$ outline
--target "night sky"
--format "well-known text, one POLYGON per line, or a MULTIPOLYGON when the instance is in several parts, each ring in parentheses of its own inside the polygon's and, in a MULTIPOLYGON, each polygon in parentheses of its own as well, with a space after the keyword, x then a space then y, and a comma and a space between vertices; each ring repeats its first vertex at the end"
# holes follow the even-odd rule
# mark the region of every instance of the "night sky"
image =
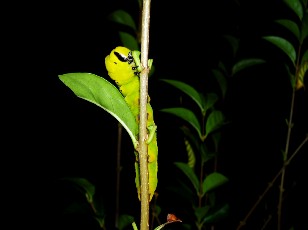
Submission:
MULTIPOLYGON (((187 160, 183 141, 183 134, 179 128, 184 122, 158 110, 179 105, 181 97, 183 105, 194 108, 194 104, 177 90, 158 80, 164 78, 184 81, 203 93, 214 92, 218 87, 211 77, 211 70, 217 67, 219 61, 226 63, 227 67, 239 59, 252 57, 265 59, 267 63, 248 69, 228 80, 227 97, 218 105, 230 122, 222 131, 218 170, 231 180, 222 192, 222 199, 230 203, 232 211, 229 218, 222 222, 221 229, 234 229, 245 215, 281 167, 282 151, 285 147, 286 133, 285 119, 289 116, 291 89, 284 65, 288 60, 277 48, 261 39, 262 36, 273 35, 284 36, 292 41, 293 37, 274 24, 273 20, 283 18, 296 19, 292 13, 281 1, 243 1, 221 0, 208 2, 152 1, 149 56, 154 59, 155 71, 149 82, 149 92, 158 130, 159 156, 159 180, 158 191, 161 197, 163 213, 176 212, 185 221, 185 214, 179 206, 182 202, 165 189, 180 175, 172 162, 187 160), (231 49, 223 38, 226 33, 240 38, 239 54, 233 59, 231 49)), ((60 219, 61 209, 69 199, 79 199, 74 190, 59 183, 57 179, 65 177, 84 177, 97 186, 97 190, 106 197, 106 208, 112 213, 114 205, 117 132, 117 121, 103 110, 90 103, 78 98, 59 80, 58 75, 73 72, 90 72, 108 79, 104 63, 105 56, 115 47, 121 44, 117 32, 117 27, 107 19, 108 14, 119 8, 129 11, 134 18, 138 18, 137 4, 133 1, 100 1, 102 2, 42 3, 34 6, 26 5, 12 6, 13 11, 8 28, 8 42, 9 54, 6 59, 14 63, 9 68, 9 84, 4 86, 9 103, 5 114, 9 123, 5 129, 10 145, 2 151, 12 165, 5 174, 14 189, 8 193, 13 199, 27 201, 22 207, 14 206, 11 214, 29 213, 31 217, 26 220, 32 228, 38 227, 59 229, 61 224, 68 229, 75 229, 73 221, 60 219)), ((303 211, 308 203, 305 187, 307 179, 305 175, 308 149, 306 144, 293 160, 287 171, 285 207, 285 230, 292 223, 300 229, 306 224, 303 211)), ((128 135, 123 132, 123 149, 131 154, 123 155, 122 160, 122 211, 135 216, 139 215, 139 205, 134 186, 133 149, 128 135)), ((307 133, 308 102, 307 91, 303 89, 297 92, 294 116, 294 133, 291 138, 290 153, 294 152, 307 133)), ((259 229, 269 212, 274 215, 272 225, 276 224, 276 203, 278 190, 277 182, 265 201, 256 212, 246 229, 259 229)), ((84 222, 88 229, 97 229, 94 222, 84 222)))

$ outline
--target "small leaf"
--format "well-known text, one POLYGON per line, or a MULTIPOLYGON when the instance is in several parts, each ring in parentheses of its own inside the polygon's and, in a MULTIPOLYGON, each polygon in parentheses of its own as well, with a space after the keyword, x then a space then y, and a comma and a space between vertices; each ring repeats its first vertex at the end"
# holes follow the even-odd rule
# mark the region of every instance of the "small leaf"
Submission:
POLYGON ((217 172, 214 172, 210 174, 204 179, 202 186, 203 190, 202 192, 202 196, 203 196, 210 191, 228 182, 228 178, 221 174, 217 172))
POLYGON ((182 222, 182 220, 178 218, 175 214, 169 213, 167 216, 167 221, 168 223, 175 222, 182 222))
POLYGON ((230 206, 227 204, 226 204, 217 210, 213 212, 212 212, 204 218, 203 223, 215 223, 221 221, 221 219, 222 219, 228 216, 230 210, 230 206))
POLYGON ((300 40, 300 33, 298 25, 294 22, 290 20, 286 19, 282 19, 274 21, 283 26, 293 33, 298 40, 300 40))
POLYGON ((85 195, 89 203, 92 203, 93 201, 93 197, 95 193, 95 186, 86 179, 84 178, 74 178, 66 177, 61 179, 67 181, 74 183, 73 184, 82 189, 82 190, 79 191, 85 192, 85 195))
POLYGON ((216 156, 218 155, 216 154, 218 153, 209 151, 204 142, 203 141, 200 147, 200 152, 202 163, 202 164, 207 162, 211 159, 212 159, 216 156))
POLYGON ((131 225, 134 221, 134 217, 126 214, 122 214, 119 216, 118 223, 118 229, 121 230, 125 229, 127 226, 131 225))
POLYGON ((234 64, 233 68, 232 69, 232 76, 239 72, 240 71, 247 68, 248 67, 255 66, 253 65, 261 64, 265 62, 263 59, 253 58, 249 58, 251 59, 245 59, 241 60, 234 64))
POLYGON ((179 185, 175 187, 176 186, 169 186, 166 188, 171 194, 178 195, 181 200, 184 199, 182 200, 188 201, 192 205, 195 201, 196 196, 194 190, 192 189, 194 189, 189 183, 189 187, 185 182, 184 184, 183 180, 179 180, 178 178, 174 179, 179 183, 179 185))
POLYGON ((239 39, 233 36, 229 35, 224 35, 223 37, 228 41, 232 48, 233 52, 233 56, 235 57, 237 53, 239 46, 239 39))
POLYGON ((202 101, 203 101, 204 114, 202 115, 205 115, 205 112, 212 108, 217 101, 218 101, 218 97, 217 94, 213 93, 208 93, 208 95, 207 93, 202 101))
POLYGON ((304 16, 302 21, 301 30, 300 43, 302 44, 304 41, 308 36, 308 11, 304 16))
POLYGON ((202 207, 197 207, 194 212, 195 216, 196 216, 198 222, 201 223, 205 216, 208 214, 210 207, 209 205, 206 205, 202 207))
POLYGON ((308 48, 303 55, 301 59, 301 64, 306 63, 304 62, 308 62, 308 48))
POLYGON ((284 1, 290 9, 294 11, 296 15, 301 19, 299 20, 302 20, 303 14, 303 8, 301 4, 300 0, 284 0, 284 1))
POLYGON ((220 144, 221 136, 221 132, 216 132, 218 133, 214 133, 212 136, 213 141, 215 148, 215 152, 218 152, 218 149, 220 145, 218 144, 220 144))
POLYGON ((181 126, 180 128, 183 132, 187 139, 189 139, 189 142, 195 147, 197 152, 201 151, 199 149, 199 137, 194 134, 196 133, 192 133, 190 129, 186 126, 181 126))
POLYGON ((139 50, 139 45, 135 37, 130 34, 129 33, 120 31, 119 34, 121 41, 123 45, 124 46, 131 50, 139 50))
POLYGON ((283 38, 275 36, 266 36, 262 38, 272 43, 282 50, 285 54, 286 53, 292 62, 293 65, 295 65, 296 56, 296 52, 293 46, 290 42, 283 38))
POLYGON ((213 71, 212 69, 212 72, 218 82, 222 93, 222 97, 225 98, 226 93, 227 89, 227 82, 226 78, 223 73, 219 70, 214 69, 213 71))
POLYGON ((300 69, 299 69, 297 82, 296 84, 296 88, 297 90, 304 87, 304 78, 308 69, 308 61, 304 62, 304 63, 300 65, 300 69))
POLYGON ((207 119, 206 124, 206 136, 208 136, 208 135, 216 130, 221 127, 224 121, 224 117, 221 111, 215 110, 211 112, 211 113, 207 119))
POLYGON ((199 122, 197 118, 193 112, 192 111, 185 108, 184 108, 178 107, 180 108, 170 108, 162 109, 159 111, 169 113, 174 115, 186 121, 190 124, 191 124, 194 129, 196 130, 200 137, 201 137, 201 130, 199 122))
POLYGON ((186 138, 184 141, 185 145, 188 158, 188 162, 187 163, 189 167, 194 168, 196 161, 196 159, 194 151, 190 143, 186 138))
POLYGON ((131 138, 135 149, 138 143, 136 138, 138 131, 138 126, 134 116, 131 111, 124 99, 122 95, 116 87, 105 79, 94 74, 88 73, 66 73, 68 74, 59 75, 59 79, 68 87, 73 91, 76 96, 88 101, 102 108, 109 113, 119 121, 126 130, 131 138))
POLYGON ((135 31, 137 31, 135 22, 134 21, 130 14, 123 10, 117 10, 113 12, 109 15, 109 18, 110 20, 120 24, 122 24, 131 28, 135 31))
POLYGON ((198 91, 196 90, 191 86, 183 82, 175 80, 161 79, 161 81, 163 81, 177 88, 186 94, 190 97, 196 102, 202 112, 204 111, 203 105, 202 103, 202 99, 198 91))
POLYGON ((186 163, 180 162, 175 162, 174 164, 187 176, 193 185, 196 190, 197 195, 199 192, 199 181, 197 177, 192 168, 189 167, 186 163))

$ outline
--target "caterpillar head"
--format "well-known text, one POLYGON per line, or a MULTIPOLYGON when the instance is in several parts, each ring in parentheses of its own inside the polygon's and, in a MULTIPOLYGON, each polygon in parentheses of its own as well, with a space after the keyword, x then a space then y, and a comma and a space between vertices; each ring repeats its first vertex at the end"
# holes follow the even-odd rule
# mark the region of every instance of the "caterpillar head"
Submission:
POLYGON ((135 71, 136 67, 134 61, 131 51, 127 48, 125 47, 119 46, 114 49, 111 52, 105 59, 105 63, 108 74, 112 79, 116 81, 117 85, 122 85, 128 83, 135 75, 135 71))

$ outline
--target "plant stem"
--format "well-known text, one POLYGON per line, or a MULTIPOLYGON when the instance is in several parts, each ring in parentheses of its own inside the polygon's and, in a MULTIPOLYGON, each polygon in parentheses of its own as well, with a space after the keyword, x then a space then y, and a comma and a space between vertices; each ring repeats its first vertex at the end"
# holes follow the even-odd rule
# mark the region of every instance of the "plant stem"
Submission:
POLYGON ((143 69, 140 75, 140 112, 139 135, 139 153, 140 173, 141 195, 140 194, 141 206, 141 213, 140 230, 149 230, 149 190, 148 167, 147 140, 147 126, 146 128, 147 120, 147 112, 148 86, 148 77, 149 69, 147 64, 148 62, 149 36, 150 14, 150 0, 143 0, 142 14, 141 25, 141 64, 143 69))
POLYGON ((240 223, 237 228, 237 230, 241 229, 246 223, 248 219, 252 213, 256 208, 260 202, 264 197, 266 194, 270 189, 281 174, 285 168, 289 165, 291 161, 295 156, 308 140, 308 134, 306 137, 301 143, 291 156, 285 163, 273 179, 268 185, 265 190, 253 206, 242 221, 240 221, 240 223))

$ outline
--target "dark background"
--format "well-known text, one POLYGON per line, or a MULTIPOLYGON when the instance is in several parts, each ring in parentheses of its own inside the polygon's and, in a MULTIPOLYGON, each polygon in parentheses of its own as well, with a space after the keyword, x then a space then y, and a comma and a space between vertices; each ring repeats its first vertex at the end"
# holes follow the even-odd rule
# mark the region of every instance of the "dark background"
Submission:
MULTIPOLYGON (((120 43, 115 25, 106 19, 107 15, 114 10, 122 8, 138 18, 138 5, 132 1, 103 1, 99 2, 55 2, 36 4, 19 4, 11 6, 12 12, 6 19, 8 32, 4 33, 8 41, 3 43, 8 52, 5 59, 11 61, 6 79, 10 81, 2 86, 8 106, 4 113, 4 135, 10 141, 5 141, 4 155, 8 158, 10 163, 3 174, 11 186, 5 192, 20 203, 9 206, 13 217, 12 225, 19 224, 18 218, 28 216, 21 224, 36 227, 60 229, 59 225, 74 229, 75 221, 61 219, 61 209, 68 200, 76 198, 72 189, 59 184, 57 180, 63 177, 84 177, 97 186, 98 191, 106 197, 106 205, 111 214, 114 206, 117 129, 117 121, 100 108, 78 98, 58 79, 58 75, 73 72, 89 72, 108 78, 104 64, 104 57, 120 43)), ((237 36, 241 40, 238 58, 258 57, 267 60, 267 64, 250 69, 229 80, 227 96, 221 107, 231 123, 223 129, 223 139, 218 170, 231 180, 225 189, 224 198, 230 202, 232 212, 223 225, 224 229, 234 229, 281 167, 281 151, 285 148, 286 130, 285 120, 289 115, 291 92, 289 81, 283 66, 289 60, 277 49, 260 38, 266 35, 280 35, 293 39, 291 35, 274 25, 273 20, 281 18, 296 19, 293 13, 280 1, 240 1, 222 0, 209 2, 152 1, 149 56, 154 59, 156 71, 150 82, 149 91, 158 130, 159 154, 159 190, 163 204, 163 213, 178 212, 181 202, 164 190, 180 174, 172 164, 176 161, 186 161, 182 133, 178 127, 184 123, 167 114, 159 113, 160 109, 179 105, 180 93, 158 79, 163 78, 182 80, 204 93, 214 91, 210 74, 220 60, 230 65, 233 61, 231 51, 222 36, 227 33, 237 36)), ((305 223, 305 215, 301 210, 307 206, 305 169, 308 151, 306 145, 289 166, 287 172, 285 208, 284 218, 287 230, 291 222, 301 230, 305 223)), ((129 138, 124 131, 123 148, 133 154, 122 156, 122 191, 121 202, 123 212, 138 216, 139 208, 134 186, 133 151, 129 138)), ((307 91, 300 90, 295 105, 295 124, 290 149, 292 154, 307 132, 307 91)), ((267 212, 273 214, 274 225, 278 192, 277 184, 268 198, 252 219, 252 224, 246 229, 260 229, 267 212)), ((183 98, 185 105, 193 106, 189 99, 183 98)), ((179 212, 179 216, 185 220, 184 213, 179 212)), ((92 226, 86 220, 84 226, 92 226)))

